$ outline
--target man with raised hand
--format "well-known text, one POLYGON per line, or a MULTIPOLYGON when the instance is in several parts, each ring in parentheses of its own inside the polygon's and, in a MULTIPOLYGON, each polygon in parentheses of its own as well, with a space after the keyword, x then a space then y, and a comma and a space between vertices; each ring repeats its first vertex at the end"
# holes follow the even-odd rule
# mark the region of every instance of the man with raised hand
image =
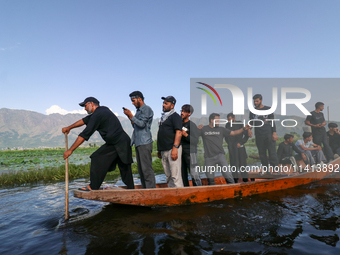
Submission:
POLYGON ((80 106, 85 107, 85 109, 89 115, 69 126, 62 129, 62 132, 67 134, 74 128, 86 125, 86 127, 79 135, 75 142, 68 150, 64 152, 64 159, 68 158, 73 152, 77 148, 86 140, 87 141, 95 131, 98 131, 103 139, 106 143, 102 146, 90 156, 91 160, 90 177, 90 184, 78 190, 85 191, 98 190, 100 187, 108 171, 112 171, 115 170, 117 163, 121 174, 122 180, 126 185, 128 189, 134 189, 134 185, 131 167, 132 159, 132 153, 130 145, 130 139, 123 129, 120 122, 110 109, 104 106, 100 106, 98 100, 93 97, 89 97, 79 104, 80 106))
POLYGON ((175 111, 174 107, 176 103, 176 99, 172 96, 168 96, 166 97, 162 97, 163 101, 163 112, 161 117, 159 121, 159 128, 157 136, 157 140, 158 156, 162 161, 163 168, 167 179, 168 187, 183 187, 183 183, 181 173, 181 168, 182 148, 181 144, 182 128, 182 119, 179 114, 175 111))
POLYGON ((151 132, 151 127, 154 113, 150 107, 144 103, 144 98, 143 94, 139 91, 134 91, 129 95, 133 105, 138 109, 134 117, 130 110, 124 108, 124 114, 129 118, 134 129, 132 136, 131 143, 131 147, 134 143, 135 146, 137 163, 138 170, 143 188, 155 188, 156 184, 154 171, 152 165, 152 158, 153 142, 151 132))
POLYGON ((212 113, 209 117, 209 125, 204 126, 199 124, 198 128, 199 130, 198 134, 202 137, 204 147, 205 169, 206 174, 208 181, 208 185, 215 185, 215 165, 218 165, 217 169, 221 169, 223 176, 228 184, 230 183, 234 183, 233 174, 232 176, 231 170, 225 157, 225 152, 223 146, 223 138, 229 136, 233 136, 238 135, 250 129, 250 126, 248 125, 238 130, 232 131, 223 127, 219 127, 220 115, 216 113, 212 113))

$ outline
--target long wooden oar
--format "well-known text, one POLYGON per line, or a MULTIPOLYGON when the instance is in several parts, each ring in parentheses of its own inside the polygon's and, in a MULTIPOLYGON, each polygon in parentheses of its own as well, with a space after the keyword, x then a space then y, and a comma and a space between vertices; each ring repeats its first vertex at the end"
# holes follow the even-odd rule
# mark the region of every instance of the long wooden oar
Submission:
MULTIPOLYGON (((65 220, 68 220, 69 218, 69 181, 68 164, 68 157, 65 161, 65 220)), ((68 148, 68 140, 67 133, 65 133, 65 149, 67 152, 68 148)))

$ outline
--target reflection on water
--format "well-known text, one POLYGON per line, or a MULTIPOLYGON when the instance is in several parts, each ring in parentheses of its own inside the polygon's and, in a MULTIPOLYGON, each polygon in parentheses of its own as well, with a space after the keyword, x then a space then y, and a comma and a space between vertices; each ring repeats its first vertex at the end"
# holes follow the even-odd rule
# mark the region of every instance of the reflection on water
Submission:
MULTIPOLYGON (((6 189, 0 189, 0 241, 0 254, 238 254, 339 254, 340 200, 340 180, 326 180, 297 188, 239 199, 179 207, 145 208, 117 205, 107 203, 77 199, 70 196, 70 222, 63 222, 64 214, 64 183, 55 183, 6 189)), ((85 185, 85 180, 77 180, 70 183, 71 190, 85 185)))

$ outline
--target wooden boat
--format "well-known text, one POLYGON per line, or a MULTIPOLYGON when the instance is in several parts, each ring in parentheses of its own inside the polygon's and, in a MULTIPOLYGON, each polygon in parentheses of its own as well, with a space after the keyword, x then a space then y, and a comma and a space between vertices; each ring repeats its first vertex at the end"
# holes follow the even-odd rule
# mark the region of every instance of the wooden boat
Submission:
POLYGON ((77 190, 74 191, 74 196, 78 198, 109 202, 117 204, 121 204, 141 206, 151 207, 162 206, 174 206, 194 204, 247 196, 263 193, 286 189, 314 182, 330 176, 336 172, 339 172, 340 157, 327 165, 327 169, 316 170, 290 176, 279 174, 270 175, 271 179, 263 179, 267 176, 256 173, 250 174, 249 178, 255 178, 255 181, 242 183, 230 184, 226 185, 224 178, 221 176, 215 178, 216 185, 207 186, 207 179, 202 179, 203 186, 193 186, 181 188, 168 188, 166 183, 158 184, 156 189, 142 189, 141 185, 136 185, 134 189, 126 189, 126 187, 116 188, 101 190, 96 190, 88 192, 77 190))

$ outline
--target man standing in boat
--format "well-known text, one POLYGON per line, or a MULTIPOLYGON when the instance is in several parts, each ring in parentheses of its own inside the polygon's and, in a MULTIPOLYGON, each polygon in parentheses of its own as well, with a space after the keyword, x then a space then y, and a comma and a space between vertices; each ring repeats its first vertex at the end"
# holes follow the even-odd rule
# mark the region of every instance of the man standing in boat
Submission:
POLYGON ((150 107, 144 103, 144 98, 143 94, 139 91, 134 91, 129 95, 133 104, 138 109, 134 117, 130 110, 124 108, 124 114, 129 118, 134 129, 132 136, 131 142, 131 146, 135 144, 136 155, 138 170, 143 188, 156 188, 155 176, 154 171, 152 165, 152 156, 153 142, 151 132, 151 127, 154 113, 150 107))
POLYGON ((184 186, 189 186, 188 175, 188 170, 190 171, 191 179, 192 177, 193 186, 202 186, 200 178, 198 173, 195 168, 197 164, 197 145, 199 140, 197 128, 196 124, 189 120, 189 116, 190 117, 194 110, 192 106, 188 104, 182 105, 181 115, 183 123, 182 124, 182 137, 181 141, 182 147, 182 177, 184 186))
POLYGON ((172 96, 168 96, 166 97, 162 97, 163 101, 163 112, 161 117, 159 121, 159 128, 157 136, 157 140, 158 156, 162 161, 163 168, 167 179, 168 187, 184 187, 181 172, 181 168, 182 148, 181 144, 182 128, 182 119, 179 114, 175 111, 174 107, 176 103, 176 99, 172 96))
MULTIPOLYGON (((228 144, 229 157, 229 161, 230 165, 236 167, 237 171, 233 171, 234 180, 236 184, 238 181, 238 176, 239 172, 240 172, 244 182, 248 182, 249 175, 247 171, 239 171, 241 167, 246 170, 247 162, 247 155, 246 150, 244 145, 249 139, 248 131, 245 131, 240 134, 235 136, 228 136, 224 138, 228 144)), ((240 123, 235 123, 236 121, 235 115, 233 113, 229 113, 227 116, 228 123, 226 124, 226 128, 232 131, 241 129, 244 125, 240 123)))
POLYGON ((85 191, 98 190, 100 187, 108 171, 112 171, 115 170, 117 163, 119 168, 123 182, 126 184, 128 189, 134 189, 134 185, 131 167, 132 159, 132 153, 130 145, 130 139, 123 129, 120 122, 110 109, 104 106, 100 106, 98 100, 93 97, 88 97, 82 102, 78 104, 86 109, 89 115, 69 126, 62 129, 62 132, 67 134, 74 128, 86 125, 86 127, 79 135, 75 142, 68 150, 64 152, 64 159, 68 158, 73 152, 77 148, 86 140, 87 141, 95 131, 98 131, 103 139, 106 143, 102 146, 90 156, 91 160, 90 177, 90 184, 80 190, 85 191))
MULTIPOLYGON (((255 137, 256 145, 258 149, 259 155, 264 172, 266 169, 269 173, 269 166, 273 167, 278 166, 278 160, 276 150, 276 142, 278 139, 276 131, 276 127, 274 121, 270 121, 274 119, 274 114, 272 113, 268 115, 261 115, 250 112, 249 115, 249 119, 255 129, 255 137), (267 155, 267 150, 269 155, 269 162, 267 155)), ((262 104, 262 94, 257 94, 253 96, 253 100, 256 110, 269 110, 270 108, 262 104)))
POLYGON ((329 161, 333 160, 334 156, 332 150, 327 141, 327 135, 325 127, 326 123, 324 116, 322 112, 324 108, 324 103, 318 101, 315 105, 315 110, 309 113, 312 113, 306 117, 305 124, 312 127, 313 140, 314 144, 320 145, 321 146, 323 144, 325 155, 328 161, 329 161))
POLYGON ((217 167, 221 169, 223 177, 224 177, 227 183, 234 183, 233 174, 232 176, 231 170, 225 157, 225 152, 223 146, 223 138, 229 136, 233 136, 242 134, 245 131, 250 129, 250 126, 248 125, 238 130, 232 131, 223 127, 219 127, 220 115, 216 113, 212 113, 209 117, 209 125, 205 126, 201 125, 198 126, 198 132, 199 136, 202 136, 204 148, 205 170, 209 185, 215 185, 215 166, 217 163, 217 167))

